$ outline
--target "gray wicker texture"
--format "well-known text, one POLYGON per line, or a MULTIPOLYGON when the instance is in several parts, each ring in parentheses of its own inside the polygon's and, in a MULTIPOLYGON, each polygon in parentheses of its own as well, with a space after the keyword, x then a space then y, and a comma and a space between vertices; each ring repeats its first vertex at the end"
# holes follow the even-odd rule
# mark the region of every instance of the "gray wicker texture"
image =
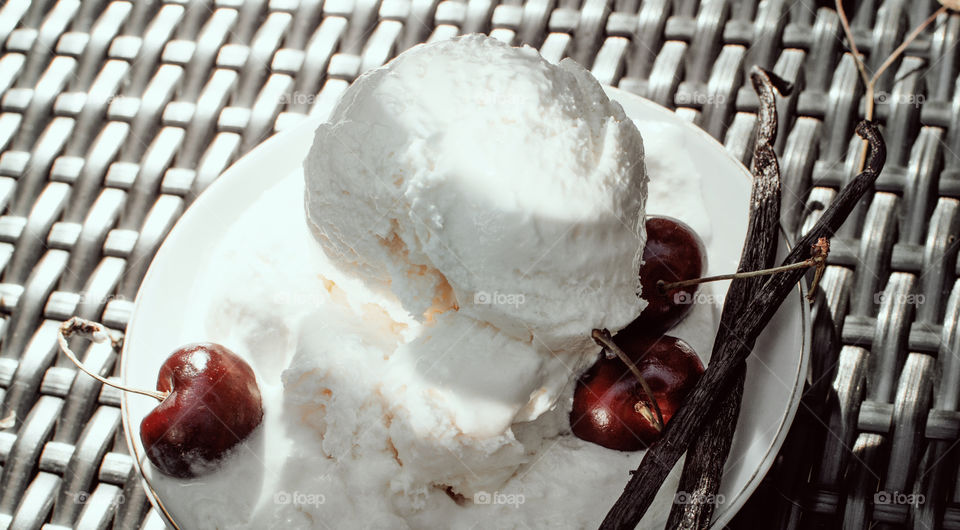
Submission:
MULTIPOLYGON (((863 89, 834 11, 813 0, 523 0, 350 0, 198 1, 10 0, 0 7, 0 307, 3 316, 0 343, 0 418, 14 412, 17 424, 0 432, 0 528, 163 528, 164 522, 147 501, 122 438, 118 393, 77 372, 56 349, 56 327, 73 314, 125 328, 135 294, 154 253, 185 208, 225 168, 272 133, 311 115, 325 117, 352 79, 418 42, 483 31, 505 41, 534 45, 551 61, 570 55, 601 80, 669 106, 722 141, 734 157, 748 163, 757 102, 744 74, 753 63, 772 69, 798 86, 794 96, 782 100, 779 145, 784 177, 784 225, 793 232, 809 225, 854 171, 859 155, 853 127, 863 109, 863 89)), ((960 15, 944 15, 931 26, 879 83, 877 118, 883 123, 890 153, 874 194, 866 198, 837 237, 815 311, 814 357, 806 395, 777 465, 733 525, 746 528, 787 526, 867 528, 879 522, 918 528, 960 528, 960 477, 955 447, 960 436, 960 284, 956 257, 960 216, 960 94, 958 90, 960 15)), ((938 7, 932 0, 863 0, 851 11, 855 35, 869 67, 876 68, 908 31, 938 7)), ((103 374, 113 374, 119 363, 110 346, 80 343, 80 358, 103 374)))

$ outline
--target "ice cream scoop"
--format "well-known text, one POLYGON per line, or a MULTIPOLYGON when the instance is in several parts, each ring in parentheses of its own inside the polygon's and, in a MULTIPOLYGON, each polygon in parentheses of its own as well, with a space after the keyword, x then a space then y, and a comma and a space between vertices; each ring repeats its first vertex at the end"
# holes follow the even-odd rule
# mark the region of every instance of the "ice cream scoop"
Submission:
POLYGON ((510 336, 560 354, 596 353, 588 336, 595 326, 619 330, 639 314, 645 303, 639 296, 637 272, 645 235, 643 222, 647 180, 641 136, 618 104, 609 100, 596 80, 573 60, 550 64, 531 47, 515 48, 484 36, 474 35, 412 48, 384 66, 361 76, 346 92, 327 123, 320 127, 305 166, 307 216, 315 237, 338 266, 397 298, 416 319, 429 322, 437 313, 456 310, 466 316, 493 326, 510 336))

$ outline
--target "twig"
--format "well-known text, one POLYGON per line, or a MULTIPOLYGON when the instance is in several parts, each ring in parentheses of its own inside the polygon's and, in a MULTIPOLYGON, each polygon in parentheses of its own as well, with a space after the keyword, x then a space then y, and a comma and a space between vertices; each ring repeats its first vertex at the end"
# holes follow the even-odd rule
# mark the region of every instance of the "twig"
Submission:
MULTIPOLYGON (((900 57, 910 44, 922 33, 924 29, 941 15, 951 9, 941 0, 942 6, 916 27, 906 36, 901 44, 886 58, 872 75, 868 75, 860 53, 855 41, 848 17, 842 5, 842 0, 835 0, 835 6, 842 28, 850 46, 854 61, 865 88, 865 101, 864 118, 868 121, 873 121, 875 104, 875 91, 876 83, 887 69, 900 57)), ((866 161, 868 147, 866 141, 863 141, 857 172, 863 171, 866 161)))
POLYGON ((749 279, 785 271, 815 267, 821 267, 824 262, 822 258, 818 257, 812 257, 801 262, 770 268, 758 270, 753 270, 696 278, 668 283, 664 283, 661 279, 657 285, 657 289, 662 293, 666 293, 679 288, 686 287, 698 284, 724 280, 741 279, 749 279))

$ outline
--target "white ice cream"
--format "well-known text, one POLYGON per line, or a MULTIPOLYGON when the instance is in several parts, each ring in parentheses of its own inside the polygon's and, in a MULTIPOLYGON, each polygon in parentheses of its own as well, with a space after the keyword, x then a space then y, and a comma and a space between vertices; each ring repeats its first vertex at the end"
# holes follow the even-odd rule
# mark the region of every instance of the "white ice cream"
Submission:
MULTIPOLYGON (((234 458, 263 466, 230 464, 213 476, 192 484, 155 478, 164 495, 188 506, 185 527, 333 528, 361 521, 370 528, 477 528, 507 528, 595 526, 641 455, 606 450, 570 436, 568 419, 574 378, 599 351, 588 338, 593 327, 620 329, 643 310, 636 279, 647 188, 641 133, 584 69, 571 62, 549 65, 533 50, 513 48, 475 36, 415 48, 361 78, 345 93, 329 124, 320 128, 302 176, 291 175, 247 211, 218 252, 191 315, 198 323, 192 334, 250 354, 263 386, 266 416, 263 432, 234 458), (305 195, 307 219, 292 205, 305 195)), ((657 133, 657 161, 649 167, 660 210, 690 223, 709 242, 696 173, 686 171, 686 154, 672 147, 680 131, 649 124, 657 133)), ((676 332, 702 354, 709 352, 714 323, 714 308, 701 304, 676 332)))
MULTIPOLYGON (((347 90, 328 123, 320 126, 305 166, 307 218, 321 247, 339 268, 399 303, 414 321, 406 338, 384 346, 379 355, 390 360, 376 389, 390 405, 391 432, 405 478, 415 487, 439 485, 463 496, 498 487, 526 461, 526 448, 513 436, 512 423, 534 420, 555 404, 564 388, 597 353, 589 334, 593 328, 619 329, 639 315, 644 303, 638 296, 638 256, 644 244, 643 221, 647 182, 640 134, 618 104, 611 102, 588 72, 572 61, 551 65, 532 48, 513 48, 486 36, 474 35, 413 48, 386 65, 362 76, 347 90)), ((325 352, 306 350, 304 364, 324 362, 325 352)), ((315 344, 328 344, 335 334, 318 337, 315 344)))
POLYGON ((319 242, 338 266, 391 293, 419 320, 429 319, 433 314, 458 308, 460 314, 492 325, 515 339, 536 342, 558 354, 580 354, 590 342, 588 331, 596 327, 621 328, 638 315, 644 302, 637 297, 637 255, 644 243, 643 220, 646 183, 641 136, 618 104, 610 102, 592 75, 570 59, 550 65, 533 48, 514 48, 487 37, 474 35, 413 48, 387 64, 360 77, 345 93, 328 124, 320 127, 305 166, 307 177, 307 213, 319 242))

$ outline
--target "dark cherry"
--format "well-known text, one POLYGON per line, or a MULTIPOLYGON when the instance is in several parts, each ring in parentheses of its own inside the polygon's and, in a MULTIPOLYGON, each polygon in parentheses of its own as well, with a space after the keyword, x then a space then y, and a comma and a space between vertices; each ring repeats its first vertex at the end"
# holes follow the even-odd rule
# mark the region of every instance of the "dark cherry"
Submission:
POLYGON ((192 478, 212 470, 227 452, 250 434, 261 422, 263 415, 261 396, 253 370, 246 362, 222 345, 211 343, 185 345, 176 351, 163 363, 158 376, 157 390, 170 394, 143 419, 140 428, 140 436, 149 459, 162 473, 180 478, 192 478))
POLYGON ((645 222, 647 238, 643 254, 644 262, 639 271, 642 295, 649 303, 636 320, 629 325, 627 329, 649 335, 662 335, 689 314, 695 301, 697 285, 661 292, 657 285, 660 280, 668 283, 702 277, 706 268, 706 251, 703 243, 697 234, 686 224, 678 220, 663 216, 651 216, 645 222))
MULTIPOLYGON (((604 354, 577 382, 570 419, 572 431, 579 438, 614 450, 629 451, 644 449, 658 439, 660 434, 652 420, 653 407, 641 385, 629 368, 618 357, 608 358, 604 354)), ((643 334, 622 332, 613 338, 639 369, 651 389, 663 415, 664 423, 668 422, 705 370, 694 350, 683 340, 670 336, 653 337, 643 334)))

